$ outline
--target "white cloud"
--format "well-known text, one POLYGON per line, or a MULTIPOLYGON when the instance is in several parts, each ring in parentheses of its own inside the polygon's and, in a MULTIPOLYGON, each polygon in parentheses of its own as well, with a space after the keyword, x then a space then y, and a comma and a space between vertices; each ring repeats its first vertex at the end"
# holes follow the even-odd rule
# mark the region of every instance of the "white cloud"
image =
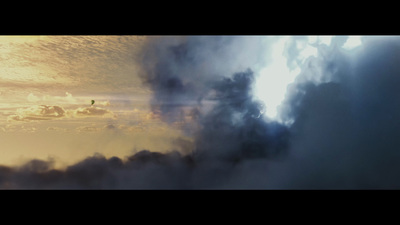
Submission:
POLYGON ((350 36, 347 40, 342 47, 347 50, 350 50, 359 46, 362 44, 361 40, 361 36, 350 36))

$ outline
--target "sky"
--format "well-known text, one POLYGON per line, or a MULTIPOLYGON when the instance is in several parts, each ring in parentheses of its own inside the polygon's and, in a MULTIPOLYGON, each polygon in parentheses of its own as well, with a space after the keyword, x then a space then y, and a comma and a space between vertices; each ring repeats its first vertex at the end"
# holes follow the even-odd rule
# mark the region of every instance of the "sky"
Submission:
POLYGON ((0 187, 6 189, 257 189, 399 189, 400 144, 397 140, 399 125, 397 89, 399 68, 400 38, 396 36, 196 36, 73 36, 0 36, 0 187))
POLYGON ((32 159, 55 159, 59 168, 98 152, 108 157, 115 156, 123 157, 138 149, 146 148, 165 151, 171 148, 169 139, 177 136, 181 132, 160 122, 155 114, 150 111, 148 105, 151 90, 143 86, 137 74, 138 68, 135 55, 143 41, 143 37, 125 36, 0 36, 0 102, 0 128, 2 143, 0 165, 16 165, 32 159), (95 100, 95 104, 91 108, 91 99, 95 100), (157 137, 157 142, 151 141, 157 137))

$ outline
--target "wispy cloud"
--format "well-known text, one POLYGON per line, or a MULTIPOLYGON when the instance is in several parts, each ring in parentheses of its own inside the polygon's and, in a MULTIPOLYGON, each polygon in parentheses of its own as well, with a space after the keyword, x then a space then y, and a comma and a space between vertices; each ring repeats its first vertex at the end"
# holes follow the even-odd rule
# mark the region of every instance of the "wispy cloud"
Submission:
POLYGON ((116 115, 110 110, 98 107, 82 107, 74 109, 70 109, 66 110, 63 107, 54 105, 53 106, 49 105, 36 105, 26 108, 21 108, 17 109, 15 114, 8 116, 7 121, 27 121, 50 120, 68 118, 98 117, 99 118, 116 118, 116 115))
POLYGON ((98 107, 86 107, 82 108, 78 108, 73 110, 68 110, 67 114, 68 116, 77 117, 102 117, 115 118, 116 116, 113 112, 107 109, 102 108, 98 107))
POLYGON ((144 38, 133 36, 48 36, 44 38, 25 38, 11 37, 6 40, 1 40, 0 52, 2 56, 0 63, 0 83, 8 84, 5 86, 16 88, 24 88, 28 87, 33 88, 46 86, 47 89, 52 92, 62 89, 67 90, 74 90, 80 92, 101 93, 108 92, 130 92, 143 89, 140 84, 139 78, 131 75, 137 71, 137 65, 133 59, 137 58, 137 52, 140 48, 144 38))

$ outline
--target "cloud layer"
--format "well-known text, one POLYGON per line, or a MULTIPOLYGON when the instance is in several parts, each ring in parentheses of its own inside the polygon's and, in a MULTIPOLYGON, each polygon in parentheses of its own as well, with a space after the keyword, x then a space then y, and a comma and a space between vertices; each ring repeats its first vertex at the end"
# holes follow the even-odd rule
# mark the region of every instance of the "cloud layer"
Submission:
POLYGON ((8 116, 7 121, 27 121, 44 120, 48 120, 66 118, 92 117, 105 117, 114 118, 115 116, 113 112, 107 109, 102 108, 98 107, 82 107, 75 109, 71 109, 65 110, 62 106, 40 105, 35 105, 30 107, 17 109, 15 114, 8 116))

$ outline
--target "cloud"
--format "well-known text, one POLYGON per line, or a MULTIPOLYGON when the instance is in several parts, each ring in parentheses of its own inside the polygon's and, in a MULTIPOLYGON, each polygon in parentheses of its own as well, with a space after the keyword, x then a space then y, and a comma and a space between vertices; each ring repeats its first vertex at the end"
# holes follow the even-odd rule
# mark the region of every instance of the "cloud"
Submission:
MULTIPOLYGON (((400 131, 399 115, 400 109, 396 101, 399 97, 398 86, 400 79, 397 75, 400 70, 398 59, 400 52, 399 39, 383 39, 365 38, 363 46, 355 51, 350 52, 339 49, 333 49, 328 52, 330 56, 319 65, 326 77, 325 82, 317 83, 298 78, 298 83, 291 88, 285 112, 286 116, 294 121, 290 129, 292 135, 290 152, 292 157, 270 172, 282 178, 274 182, 275 188, 358 189, 396 189, 400 188, 399 175, 399 169, 400 155, 398 150, 400 143, 397 135, 400 131)), ((301 76, 308 76, 309 71, 304 69, 301 76)))
POLYGON ((250 67, 256 69, 262 65, 269 54, 257 50, 268 49, 270 43, 259 37, 242 37, 238 38, 229 36, 197 36, 195 37, 177 37, 149 38, 146 42, 142 49, 142 69, 140 75, 145 83, 150 87, 153 92, 153 97, 152 102, 153 110, 160 110, 163 121, 171 123, 181 119, 181 111, 183 107, 197 106, 212 90, 212 83, 232 75, 237 72, 243 71, 250 67))
POLYGON ((71 109, 65 110, 63 107, 54 105, 55 106, 45 105, 36 105, 26 108, 20 108, 16 110, 16 114, 9 115, 7 119, 9 121, 28 121, 51 120, 65 118, 79 118, 90 117, 111 118, 116 118, 116 115, 112 111, 98 107, 82 107, 75 109, 71 109))
POLYGON ((101 130, 102 129, 97 127, 91 126, 79 126, 81 127, 77 127, 76 130, 76 131, 81 132, 96 132, 101 130))
POLYGON ((105 101, 99 101, 95 103, 102 106, 110 106, 111 104, 109 100, 105 101))
MULTIPOLYGON (((289 90, 286 105, 282 110, 285 118, 293 122, 289 128, 277 123, 266 122, 257 118, 261 110, 260 105, 251 100, 252 72, 246 71, 220 77, 202 76, 203 82, 197 81, 192 75, 201 59, 194 57, 197 53, 196 46, 189 41, 181 43, 177 49, 165 47, 165 52, 157 58, 156 70, 152 70, 149 81, 155 92, 156 101, 167 106, 160 110, 164 121, 175 121, 180 112, 178 107, 168 108, 169 103, 185 100, 195 99, 213 90, 216 103, 207 111, 200 111, 197 121, 202 127, 195 132, 194 160, 197 167, 191 178, 195 180, 206 174, 210 175, 210 180, 202 180, 204 186, 232 188, 238 187, 247 188, 345 188, 396 188, 400 186, 398 175, 400 156, 397 150, 400 145, 397 136, 400 130, 399 118, 400 112, 396 100, 400 97, 397 90, 399 65, 397 62, 400 52, 398 39, 371 39, 363 39, 363 46, 352 51, 340 48, 339 39, 332 39, 329 44, 338 44, 338 47, 319 46, 317 55, 305 61, 301 74, 289 90), (211 174, 216 171, 227 178, 210 185, 211 174), (280 158, 275 153, 288 153, 280 158)), ((201 46, 211 44, 196 42, 201 46)), ((197 106, 201 109, 201 100, 197 106)))
POLYGON ((288 146, 287 140, 288 136, 287 130, 284 126, 277 123, 267 122, 260 117, 262 112, 263 107, 261 103, 252 100, 251 91, 252 84, 254 79, 252 71, 249 70, 244 72, 234 74, 233 78, 226 78, 214 84, 214 88, 217 92, 217 103, 209 113, 200 116, 199 122, 203 127, 196 132, 196 147, 200 154, 212 155, 223 160, 234 161, 238 161, 256 158, 272 158, 285 152, 288 146))
POLYGON ((116 157, 107 158, 102 155, 97 153, 62 170, 58 169, 54 169, 54 161, 50 160, 32 160, 18 167, 6 167, 4 166, 0 168, 0 188, 13 189, 195 189, 226 188, 224 185, 231 183, 237 175, 237 170, 230 164, 222 162, 204 161, 198 161, 189 155, 181 155, 178 151, 173 151, 168 153, 152 152, 147 150, 143 150, 123 159, 116 157))
POLYGON ((48 127, 47 126, 46 131, 52 131, 50 132, 59 131, 63 131, 64 132, 69 130, 66 128, 57 127, 51 126, 53 127, 48 127))
POLYGON ((37 102, 41 99, 40 98, 36 96, 32 93, 31 93, 27 96, 27 100, 30 102, 37 102))
POLYGON ((42 97, 42 101, 52 101, 56 102, 61 103, 73 104, 78 102, 78 100, 74 97, 73 97, 71 93, 67 92, 66 92, 64 97, 60 96, 55 96, 45 95, 42 97))
POLYGON ((127 158, 125 161, 117 157, 106 158, 100 154, 96 154, 68 167, 64 170, 55 170, 53 161, 36 160, 32 160, 21 166, 12 168, 4 166, 0 167, 0 188, 29 189, 115 189, 113 188, 122 189, 175 189, 189 185, 184 178, 190 173, 189 165, 190 161, 183 157, 177 152, 165 153, 150 152, 145 149, 127 158))
POLYGON ((287 132, 284 126, 274 123, 268 123, 260 117, 264 109, 261 103, 253 100, 252 93, 252 88, 254 84, 254 75, 253 71, 243 66, 250 65, 257 67, 260 59, 251 57, 251 60, 241 58, 246 54, 248 49, 255 50, 253 44, 263 47, 260 39, 243 37, 188 37, 180 39, 169 38, 161 40, 155 39, 146 50, 144 69, 147 73, 143 73, 145 83, 151 87, 154 93, 153 100, 153 111, 160 115, 162 120, 174 125, 180 121, 184 121, 187 116, 191 117, 189 126, 184 129, 190 135, 194 136, 196 140, 196 154, 207 155, 202 157, 216 157, 222 160, 235 161, 255 157, 270 157, 283 151, 287 146, 287 132), (218 67, 209 67, 204 65, 213 65, 217 63, 218 67), (231 52, 237 48, 241 49, 237 52, 231 52), (243 71, 233 71, 242 67, 243 71), (215 54, 222 57, 216 59, 215 54), (237 59, 243 59, 240 64, 237 59), (207 104, 209 100, 213 104, 207 104), (255 42, 247 42, 251 40, 255 42))
POLYGON ((66 111, 62 107, 58 106, 40 105, 36 105, 27 108, 23 108, 17 109, 16 113, 17 114, 8 116, 7 120, 10 121, 25 121, 44 120, 48 120, 60 118, 65 117, 65 115, 66 111))
MULTIPOLYGON (((232 189, 237 188, 252 189, 396 189, 400 188, 400 155, 399 149, 400 114, 398 85, 400 81, 399 75, 400 39, 363 39, 363 46, 351 51, 338 47, 321 47, 317 56, 306 61, 301 73, 294 84, 289 87, 286 101, 281 110, 284 119, 291 122, 288 126, 262 119, 263 106, 252 98, 252 88, 254 84, 254 71, 246 69, 231 71, 235 67, 220 59, 219 75, 213 77, 215 70, 201 67, 208 64, 206 56, 215 53, 227 61, 236 61, 217 50, 241 54, 237 48, 233 51, 230 43, 236 43, 230 39, 189 38, 157 40, 147 47, 158 53, 150 56, 144 69, 150 73, 144 79, 154 92, 153 103, 159 103, 160 107, 154 106, 153 113, 171 124, 182 119, 181 112, 186 107, 199 109, 191 116, 196 127, 189 133, 194 142, 179 139, 174 142, 178 150, 187 149, 187 153, 171 152, 165 153, 143 150, 122 159, 118 157, 107 158, 99 154, 87 158, 62 170, 55 170, 49 161, 37 161, 28 166, 0 168, 0 187, 11 188, 142 189, 232 189), (206 104, 205 96, 212 96, 212 104, 206 104), (200 79, 194 74, 205 74, 200 79)), ((101 128, 112 130, 121 126, 112 125, 101 128)), ((333 39, 325 43, 332 45, 338 41, 333 39)))
POLYGON ((73 97, 73 96, 71 93, 67 92, 66 91, 65 96, 59 96, 43 95, 41 98, 32 93, 29 93, 27 97, 28 102, 38 103, 39 102, 44 103, 48 103, 67 104, 75 104, 79 102, 77 98, 73 97))
POLYGON ((111 117, 111 118, 115 117, 114 113, 112 111, 98 107, 93 107, 81 107, 73 110, 69 110, 68 113, 69 116, 76 117, 111 117))

